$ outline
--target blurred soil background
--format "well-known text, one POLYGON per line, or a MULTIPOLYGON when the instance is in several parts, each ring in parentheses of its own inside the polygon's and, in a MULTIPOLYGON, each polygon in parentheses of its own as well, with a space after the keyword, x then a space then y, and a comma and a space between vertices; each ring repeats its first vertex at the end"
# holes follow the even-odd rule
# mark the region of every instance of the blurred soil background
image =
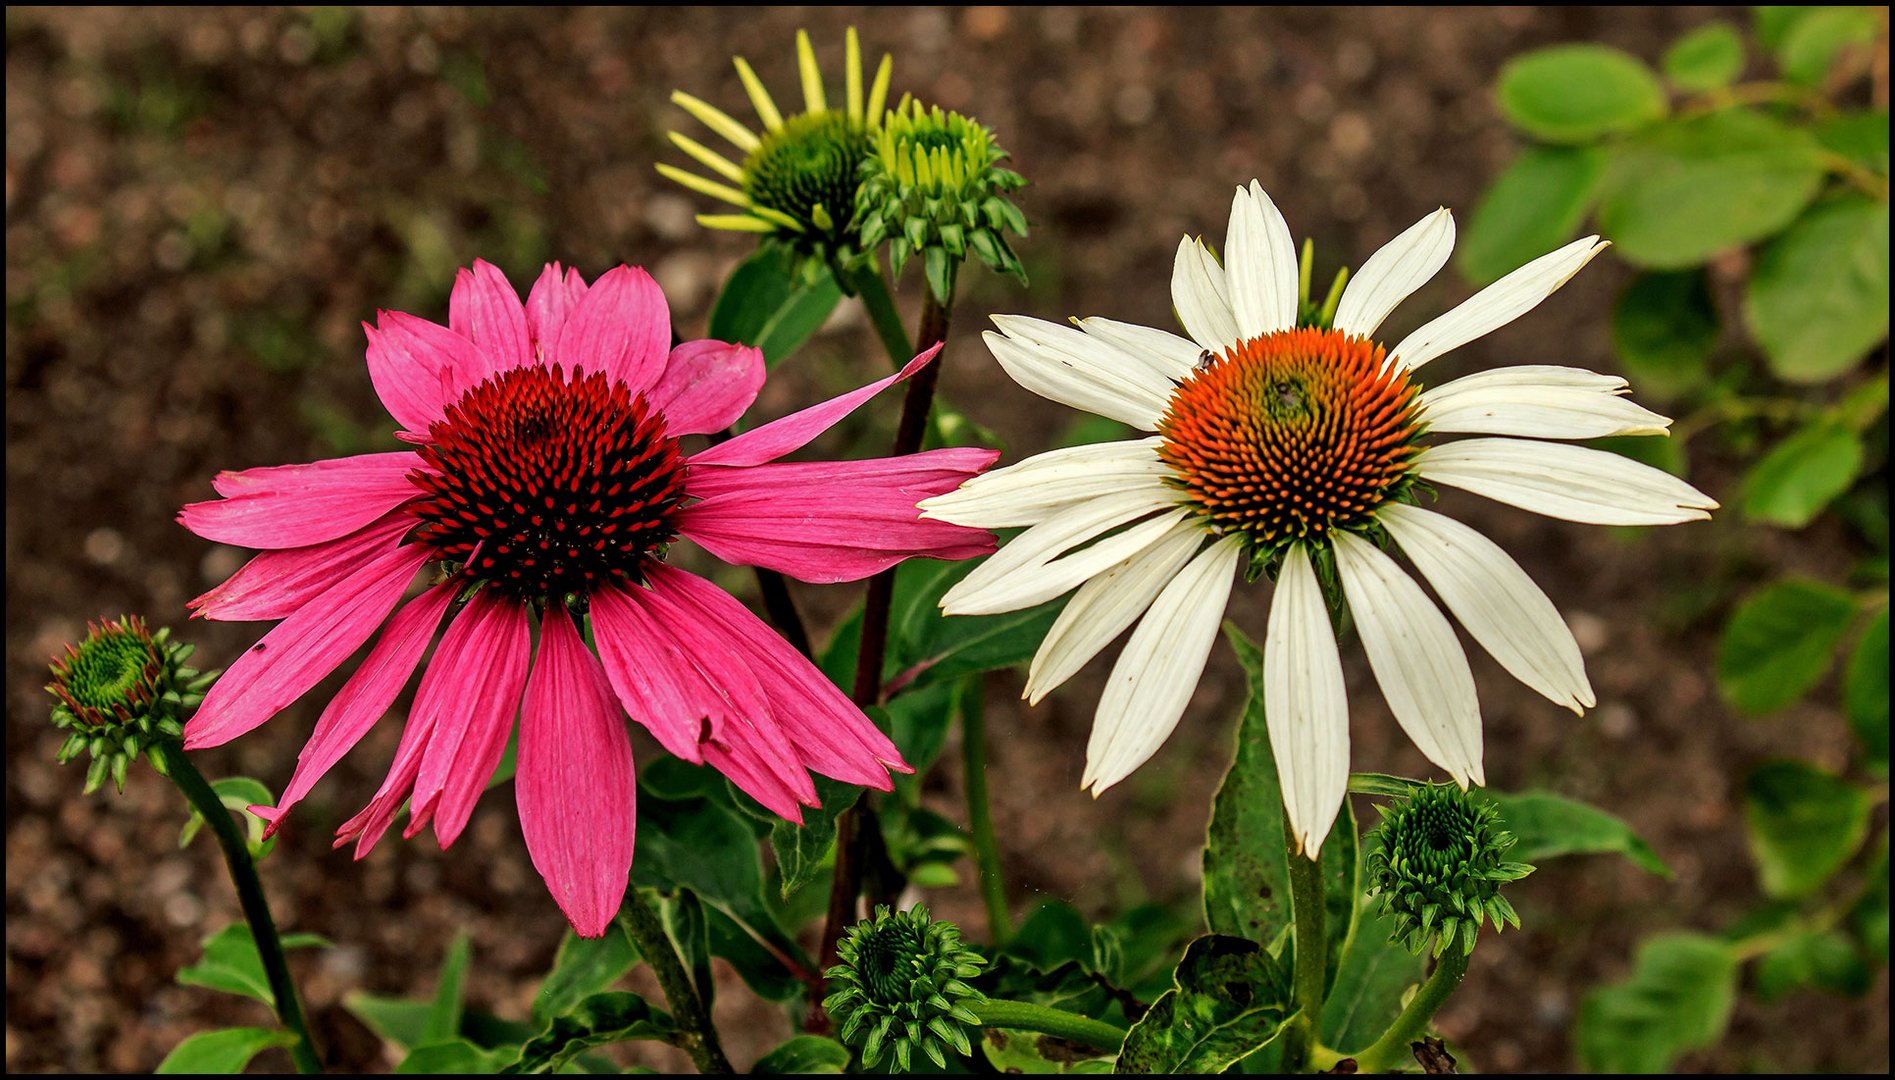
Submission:
MULTIPOLYGON (((178 850, 182 797, 144 769, 123 793, 79 798, 83 766, 54 767, 44 662, 93 617, 138 611, 200 643, 204 666, 226 665, 262 628, 184 621, 184 603, 234 571, 246 554, 194 538, 172 520, 216 472, 394 447, 363 367, 361 322, 383 306, 442 320, 454 267, 484 256, 524 286, 548 259, 595 274, 623 260, 653 270, 686 337, 701 335, 713 290, 751 243, 694 225, 712 206, 657 176, 668 128, 701 134, 666 98, 677 87, 748 116, 730 56, 746 55, 781 99, 795 98, 794 31, 809 27, 832 88, 840 88, 843 27, 859 26, 869 59, 895 54, 894 86, 993 126, 1026 177, 1028 291, 971 269, 958 305, 942 393, 1009 442, 1007 461, 1051 446, 1080 416, 1015 388, 976 340, 989 312, 1096 315, 1168 327, 1171 256, 1181 233, 1223 234, 1232 186, 1258 176, 1301 236, 1315 237, 1320 280, 1442 203, 1466 214, 1514 148, 1489 91, 1501 63, 1523 49, 1576 39, 1612 43, 1648 60, 1711 8, 1422 10, 731 9, 530 11, 20 9, 6 11, 6 1068, 10 1071, 147 1071, 188 1034, 266 1018, 260 1006, 172 982, 206 935, 239 916, 213 844, 178 850)), ((1835 575, 1855 557, 1832 518, 1796 536, 1719 521, 1638 533, 1557 523, 1448 490, 1442 501, 1515 554, 1570 619, 1587 654, 1600 706, 1579 720, 1537 697, 1472 648, 1485 719, 1489 778, 1499 788, 1550 787, 1625 816, 1676 871, 1669 882, 1605 856, 1555 862, 1512 891, 1526 930, 1485 942, 1440 1026, 1481 1071, 1570 1070, 1573 1013, 1587 988, 1625 974, 1634 942, 1658 928, 1720 929, 1756 896, 1734 788, 1750 765, 1784 752, 1840 768, 1849 749, 1832 688, 1763 721, 1733 715, 1712 685, 1714 631, 1744 588, 1788 570, 1835 575)), ((359 864, 327 839, 378 785, 400 725, 389 720, 328 777, 263 867, 280 925, 336 941, 295 959, 320 1043, 338 1068, 385 1072, 397 1059, 339 1006, 347 991, 427 995, 446 944, 463 927, 474 937, 470 1006, 521 1019, 566 927, 525 855, 508 790, 491 792, 454 850, 391 838, 359 864)), ((995 812, 1016 910, 1053 897, 1101 915, 1147 899, 1192 903, 1210 793, 1228 761, 1243 682, 1222 644, 1182 725, 1150 765, 1095 803, 1076 784, 1104 660, 1035 710, 1017 702, 1017 673, 990 680, 995 812)), ((1866 1001, 1798 994, 1772 1007, 1745 998, 1721 1047, 1686 1058, 1689 1070, 1886 1070, 1890 1008, 1886 972, 1866 1001)), ((1614 370, 1606 313, 1629 272, 1608 255, 1532 315, 1442 361, 1434 380, 1501 363, 1541 362, 1614 370)), ((874 376, 886 363, 856 309, 849 307, 767 386, 752 418, 776 416, 874 376)), ((251 774, 279 791, 334 679, 261 730, 199 758, 208 776, 251 774)), ((1357 768, 1427 774, 1352 650, 1347 652, 1357 768)), ((732 980, 717 1009, 740 1068, 791 1033, 783 1011, 757 1003, 732 980)), ((888 394, 818 450, 883 453, 899 400, 888 394)), ((1390 319, 1392 341, 1470 291, 1450 268, 1390 319)), ((982 921, 971 875, 928 899, 978 938, 982 921)), ((819 634, 856 598, 856 586, 798 588, 819 634)), ((1242 590, 1231 616, 1260 637, 1266 590, 1242 590)), ((963 821, 951 748, 931 797, 963 821)), ((1701 458, 1692 477, 1728 504, 1733 473, 1701 458)), ((641 1046, 621 1059, 679 1068, 683 1056, 641 1046)), ((912 268, 898 296, 912 320, 920 288, 912 268)))

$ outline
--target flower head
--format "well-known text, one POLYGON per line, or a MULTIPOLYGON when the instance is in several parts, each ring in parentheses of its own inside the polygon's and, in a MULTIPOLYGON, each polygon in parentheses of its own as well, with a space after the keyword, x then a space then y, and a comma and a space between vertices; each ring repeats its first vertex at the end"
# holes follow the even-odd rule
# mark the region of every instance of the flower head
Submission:
POLYGON ((1506 922, 1519 927, 1517 912, 1499 892, 1500 885, 1525 877, 1534 867, 1504 859, 1517 840, 1502 829, 1493 804, 1450 785, 1419 785, 1410 796, 1382 808, 1382 819, 1370 836, 1368 862, 1369 891, 1381 898, 1380 914, 1395 921, 1391 940, 1418 955, 1433 937, 1435 956, 1456 947, 1471 954, 1481 924, 1490 918, 1498 931, 1506 922))
POLYGON ((1172 300, 1187 336, 1095 317, 1067 326, 1002 315, 985 338, 1004 369, 1030 391, 1153 433, 1133 441, 1060 449, 984 475, 922 505, 927 516, 968 526, 1028 528, 942 598, 949 614, 1015 611, 1078 588, 1032 661, 1025 694, 1035 703, 1137 621, 1098 706, 1083 783, 1098 794, 1154 755, 1180 719, 1211 649, 1237 568, 1276 578, 1264 649, 1265 708, 1286 803, 1300 848, 1314 859, 1343 801, 1349 770, 1347 702, 1331 604, 1346 603, 1392 713, 1420 749, 1462 786, 1483 783, 1480 712, 1470 665, 1446 617, 1384 548, 1399 547, 1470 634, 1520 681, 1575 712, 1595 703, 1576 642, 1551 602, 1497 544, 1417 501, 1433 485, 1457 487, 1548 516, 1603 525, 1671 524, 1705 518, 1716 503, 1680 479, 1613 454, 1553 441, 1664 433, 1670 421, 1627 401, 1625 380, 1565 366, 1502 367, 1424 389, 1416 374, 1425 363, 1527 314, 1606 246, 1590 236, 1530 262, 1389 347, 1375 336, 1386 315, 1445 265, 1455 237, 1451 214, 1439 209, 1394 238, 1324 303, 1311 302, 1308 271, 1277 208, 1256 183, 1235 192, 1223 264, 1196 238, 1181 241, 1171 279, 1172 300))
POLYGON ((881 121, 893 61, 885 54, 864 97, 860 45, 853 27, 846 35, 845 96, 843 109, 831 109, 807 32, 798 31, 797 48, 805 111, 786 118, 747 62, 740 56, 733 62, 764 130, 759 134, 713 106, 683 91, 673 91, 672 100, 739 151, 738 162, 680 132, 669 133, 672 143, 723 180, 715 180, 663 163, 656 167, 661 174, 693 190, 733 205, 740 212, 698 216, 705 227, 767 234, 784 241, 802 255, 833 263, 847 262, 859 248, 852 221, 864 161, 869 158, 881 121))
POLYGON ((624 711, 679 757, 716 767, 764 806, 793 821, 818 801, 808 771, 887 790, 889 770, 908 771, 894 745, 807 661, 726 592, 666 562, 670 544, 684 538, 731 562, 768 567, 808 581, 859 580, 913 556, 961 559, 992 550, 991 534, 918 519, 917 499, 949 490, 993 461, 989 450, 945 449, 893 459, 841 462, 780 461, 933 355, 918 358, 900 373, 707 448, 688 449, 685 439, 727 429, 751 405, 765 377, 758 350, 709 340, 674 345, 666 300, 645 271, 619 266, 589 284, 575 271, 547 266, 524 303, 497 268, 480 261, 457 277, 445 326, 391 311, 366 328, 369 377, 412 449, 218 475, 218 499, 185 506, 179 520, 203 538, 264 551, 193 605, 207 619, 283 620, 230 667, 184 730, 187 748, 221 744, 258 726, 312 688, 381 629, 381 636, 323 713, 278 806, 253 809, 277 826, 329 768, 385 714, 445 624, 421 678, 389 776, 366 808, 337 832, 365 855, 408 803, 410 836, 431 824, 444 849, 463 831, 519 720, 515 797, 532 861, 580 934, 599 935, 622 899, 633 848, 633 767, 624 711), (427 567, 429 588, 403 603, 412 581, 427 567))
POLYGON ((198 704, 215 674, 203 675, 184 664, 196 647, 170 641, 169 627, 152 634, 139 616, 126 616, 119 619, 88 624, 88 634, 77 646, 66 645, 65 655, 52 661, 53 681, 45 687, 56 699, 51 714, 56 726, 70 733, 56 756, 62 764, 88 751, 92 758, 84 789, 87 795, 97 789, 108 774, 122 793, 128 765, 158 740, 181 738, 184 711, 198 704))
POLYGON ((891 912, 887 906, 877 906, 873 917, 852 927, 837 945, 841 964, 825 973, 836 987, 823 1004, 838 1025, 841 1041, 860 1048, 864 1065, 872 1068, 891 1047, 901 1071, 909 1071, 913 1052, 917 1047, 941 1068, 946 1065, 943 1043, 965 1056, 972 1048, 962 1025, 980 1026, 979 1018, 967 1007, 985 997, 965 981, 978 976, 985 959, 962 945, 957 928, 946 922, 931 921, 926 907, 918 905, 908 912, 891 912))

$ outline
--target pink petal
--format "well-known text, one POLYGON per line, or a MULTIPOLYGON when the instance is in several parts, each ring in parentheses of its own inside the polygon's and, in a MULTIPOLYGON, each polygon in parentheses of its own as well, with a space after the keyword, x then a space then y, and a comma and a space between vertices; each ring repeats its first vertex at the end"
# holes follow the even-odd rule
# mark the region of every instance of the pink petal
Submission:
POLYGON ((384 405, 406 432, 424 436, 431 424, 443 419, 445 408, 467 388, 486 376, 487 364, 481 353, 468 339, 447 328, 403 312, 380 311, 375 328, 363 323, 369 342, 366 356, 370 379, 384 405))
POLYGON ((480 591, 450 624, 417 691, 412 713, 430 725, 431 732, 412 795, 411 820, 403 835, 414 836, 433 820, 440 845, 444 850, 459 836, 503 755, 527 676, 532 643, 525 607, 491 588, 480 591))
POLYGON ((605 677, 577 634, 562 604, 551 604, 542 623, 540 647, 526 690, 517 758, 516 797, 522 829, 531 859, 576 931, 582 937, 600 937, 617 912, 628 883, 634 848, 636 792, 630 740, 605 677))
POLYGON ((602 372, 626 384, 633 393, 642 392, 660 377, 670 346, 671 321, 662 291, 644 270, 620 265, 600 276, 570 313, 560 333, 556 347, 549 350, 545 362, 563 367, 570 374, 579 367, 589 372, 602 372))
POLYGON ((430 558, 430 552, 417 544, 387 550, 348 575, 272 629, 223 673, 185 728, 185 747, 191 749, 220 745, 260 725, 301 696, 354 652, 388 616, 418 569, 430 558))
MULTIPOLYGON (((759 761, 748 747, 739 743, 728 747, 712 744, 705 747, 706 761, 767 809, 795 824, 803 824, 802 806, 796 794, 781 783, 769 768, 759 761)), ((803 805, 819 805, 813 801, 803 805)))
POLYGON ((840 396, 761 426, 701 452, 691 459, 692 463, 705 465, 750 466, 772 461, 800 448, 844 418, 881 390, 908 377, 935 358, 941 346, 937 344, 913 359, 897 373, 840 396))
POLYGON ((537 362, 544 363, 544 351, 558 340, 559 333, 570 313, 585 293, 585 284, 576 270, 563 272, 559 263, 547 264, 531 289, 525 307, 529 335, 537 362))
POLYGON ((251 559, 225 582, 188 603, 195 616, 216 621, 264 621, 285 618, 333 585, 339 576, 396 543, 416 522, 412 517, 397 510, 342 538, 311 546, 264 552, 251 559))
POLYGON ((691 465, 686 490, 702 500, 678 513, 679 532, 729 563, 768 567, 804 581, 827 583, 863 579, 913 556, 957 560, 991 554, 995 548, 994 534, 921 518, 917 502, 953 490, 997 460, 998 452, 977 448, 948 448, 894 458, 836 462, 772 463, 744 468, 691 465))
POLYGON ((245 547, 270 550, 304 547, 346 536, 422 492, 407 477, 423 463, 414 452, 396 451, 332 459, 317 462, 219 473, 212 485, 225 499, 187 504, 177 517, 181 524, 205 539, 245 547))
POLYGON ((720 431, 734 423, 753 403, 765 380, 766 368, 761 350, 752 347, 709 340, 688 341, 671 350, 661 378, 646 394, 647 403, 664 414, 669 435, 705 434, 720 431))
POLYGON ((289 810, 385 715, 424 654, 443 614, 460 586, 451 580, 413 599, 389 621, 370 653, 324 710, 303 750, 291 779, 273 811, 266 837, 277 831, 289 810))
POLYGON ((460 269, 450 296, 449 323, 452 330, 473 342, 480 352, 484 363, 482 377, 526 365, 533 360, 526 314, 517 293, 497 267, 483 260, 475 260, 472 270, 460 269))
POLYGON ((360 860, 369 854, 407 801, 420 767, 420 760, 432 730, 432 725, 411 712, 404 729, 388 774, 375 795, 364 809, 337 829, 333 846, 338 848, 352 840, 356 841, 355 859, 360 860))
POLYGON ((647 590, 609 585, 593 590, 589 599, 595 642, 607 679, 630 716, 642 725, 672 754, 695 764, 702 761, 700 743, 708 739, 711 726, 723 718, 729 704, 688 658, 675 649, 668 634, 637 598, 647 590))

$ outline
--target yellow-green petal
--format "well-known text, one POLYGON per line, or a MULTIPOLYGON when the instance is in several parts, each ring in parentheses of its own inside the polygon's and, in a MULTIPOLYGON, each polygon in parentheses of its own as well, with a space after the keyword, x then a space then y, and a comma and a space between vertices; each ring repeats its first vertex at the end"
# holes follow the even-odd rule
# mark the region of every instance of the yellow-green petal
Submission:
POLYGON ((856 29, 852 26, 847 29, 845 39, 846 61, 845 68, 846 90, 846 102, 848 113, 853 119, 864 120, 860 45, 856 29))
POLYGON ((821 76, 809 37, 805 30, 799 30, 797 37, 798 60, 807 112, 818 113, 828 111, 821 76))
POLYGON ((770 233, 776 231, 776 227, 768 222, 747 214, 725 214, 723 215, 697 215, 695 219, 699 225, 710 229, 758 233, 770 233))
POLYGON ((751 205, 748 197, 741 191, 664 163, 658 163, 656 168, 662 175, 690 189, 746 209, 751 205))
POLYGON ((746 154, 755 151, 760 144, 758 137, 743 125, 715 107, 681 90, 673 90, 671 100, 746 154))
POLYGON ((730 180, 741 183, 743 176, 742 168, 722 155, 680 133, 669 131, 668 136, 671 142, 697 161, 730 180))
POLYGON ((778 131, 783 125, 781 114, 767 90, 744 58, 736 56, 734 63, 746 91, 760 119, 768 131, 778 131))
POLYGON ((880 126, 882 122, 882 113, 885 105, 892 69, 892 56, 885 53, 880 63, 865 106, 864 121, 871 126, 880 126))

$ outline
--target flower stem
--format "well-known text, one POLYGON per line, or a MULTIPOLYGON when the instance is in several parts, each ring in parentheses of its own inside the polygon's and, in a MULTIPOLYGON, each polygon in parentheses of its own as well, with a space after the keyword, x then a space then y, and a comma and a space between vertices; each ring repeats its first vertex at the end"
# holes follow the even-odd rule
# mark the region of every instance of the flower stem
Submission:
POLYGON ((978 867, 981 890, 987 913, 989 936, 996 948, 1004 946, 1012 934, 1012 926, 990 808, 987 778, 986 741, 984 718, 984 680, 978 675, 967 680, 962 703, 962 737, 964 791, 978 867))
POLYGON ((619 914, 619 920, 652 968, 664 992, 678 1030, 676 1044, 690 1055, 700 1073, 731 1074, 735 1071, 725 1056, 716 1030, 689 975, 683 966, 657 912, 653 909, 636 885, 627 889, 619 914))
POLYGON ((1412 1044, 1423 1036, 1432 1017, 1460 983, 1467 970, 1468 954, 1458 946, 1450 945, 1438 960, 1434 970, 1393 1024, 1374 1044, 1354 1056, 1359 1072, 1385 1072, 1412 1060, 1412 1044))
POLYGON ((1291 892, 1295 943, 1295 963, 1291 998, 1299 1010, 1287 1031, 1283 1063, 1285 1071, 1302 1071, 1309 1063, 1318 1041, 1327 965, 1324 888, 1320 863, 1305 856, 1295 843, 1294 834, 1286 815, 1284 826, 1291 892))
POLYGON ((899 369, 918 352, 912 346, 895 305, 888 284, 881 271, 878 257, 874 262, 844 274, 841 283, 860 298, 875 330, 894 367, 899 369))
POLYGON ((1074 1013, 1035 1004, 990 998, 967 1005, 985 1027, 1037 1032, 1114 1053, 1122 1046, 1126 1032, 1108 1023, 1074 1013))
POLYGON ((166 740, 154 744, 163 759, 163 772, 176 785, 209 826, 220 847, 268 981, 280 1021, 297 1040, 287 1048, 298 1073, 323 1073, 287 964, 285 954, 245 838, 226 807, 177 742, 166 740))

